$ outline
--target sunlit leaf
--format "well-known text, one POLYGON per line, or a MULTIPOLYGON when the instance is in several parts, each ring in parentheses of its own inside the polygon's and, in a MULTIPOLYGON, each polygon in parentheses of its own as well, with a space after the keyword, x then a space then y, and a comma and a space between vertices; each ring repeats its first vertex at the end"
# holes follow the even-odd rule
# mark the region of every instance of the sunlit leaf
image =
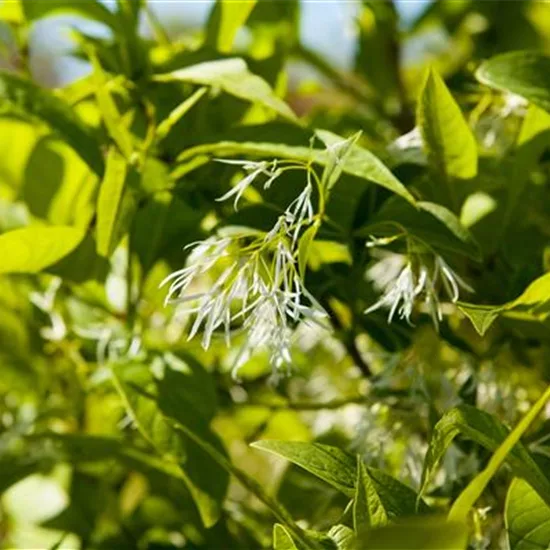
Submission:
POLYGON ((387 515, 383 505, 366 468, 360 457, 358 455, 357 466, 358 477, 356 483, 356 490, 354 500, 353 513, 354 527, 357 539, 359 545, 364 545, 368 539, 369 534, 372 529, 383 526, 387 523, 387 515))
POLYGON ((531 550, 548 548, 550 541, 550 507, 530 486, 527 482, 519 478, 515 478, 511 484, 506 498, 505 519, 510 550, 531 550))
POLYGON ((132 191, 130 179, 136 177, 124 158, 116 149, 111 148, 108 155, 105 176, 101 184, 97 206, 97 250, 100 255, 107 257, 111 255, 122 237, 128 230, 137 205, 136 197, 132 191))
POLYGON ((287 531, 283 525, 279 524, 275 524, 273 530, 273 546, 274 550, 299 550, 292 538, 291 534, 287 531))
POLYGON ((0 264, 0 274, 11 273, 37 273, 57 262, 74 250, 84 237, 84 230, 72 227, 64 226, 56 227, 33 226, 17 229, 0 235, 0 256, 2 260, 0 264))
MULTIPOLYGON (((452 208, 457 209, 457 192, 455 179, 469 179, 475 177, 477 170, 477 147, 475 139, 457 104, 441 78, 433 68, 428 73, 418 104, 417 121, 428 157, 429 162, 434 169, 436 174, 443 179, 447 189, 447 198, 452 208)), ((439 184, 434 182, 435 187, 439 184)))
POLYGON ((427 519, 414 519, 386 526, 372 531, 364 548, 370 548, 378 550, 395 550, 399 549, 416 550, 466 550, 469 537, 469 531, 466 523, 460 522, 447 522, 444 518, 436 519, 431 518, 427 519))
POLYGON ((218 0, 213 10, 209 24, 207 42, 217 48, 220 53, 230 53, 237 33, 241 26, 244 25, 258 0, 244 0, 237 2, 230 0, 218 0))
POLYGON ((209 86, 241 99, 262 105, 277 113, 286 119, 294 122, 298 121, 296 116, 285 102, 278 98, 267 82, 258 76, 250 72, 245 62, 240 57, 216 61, 206 62, 156 77, 157 81, 165 82, 178 81, 205 86, 209 86))
POLYGON ((113 13, 97 0, 93 0, 79 1, 75 2, 70 0, 49 0, 46 2, 31 0, 21 0, 25 16, 30 21, 32 21, 47 17, 63 14, 74 14, 112 26, 116 24, 116 19, 113 13))
MULTIPOLYGON (((541 412, 550 398, 550 385, 546 390, 494 452, 485 469, 476 476, 460 494, 454 503, 449 514, 449 520, 465 521, 472 508, 485 489, 487 485, 508 456, 515 451, 515 447, 532 423, 541 412)), ((531 465, 523 477, 530 480, 534 478, 536 473, 537 483, 532 485, 539 493, 542 498, 550 499, 550 491, 548 490, 549 480, 545 477, 545 489, 541 492, 541 487, 539 470, 531 465)))
MULTIPOLYGON (((435 426, 425 459, 420 493, 424 494, 449 446, 458 435, 474 441, 493 453, 511 432, 492 415, 468 405, 462 405, 446 413, 435 426)), ((513 447, 505 459, 516 475, 524 477, 541 495, 545 494, 550 501, 550 480, 541 470, 531 454, 521 442, 513 447)))
POLYGON ((465 303, 460 303, 459 307, 472 322, 479 334, 482 335, 487 331, 499 315, 515 312, 525 313, 529 317, 534 320, 547 318, 550 313, 550 274, 545 274, 532 282, 518 298, 502 305, 496 306, 483 306, 465 303))
POLYGON ((519 95, 545 110, 550 111, 550 57, 541 52, 533 51, 517 51, 498 55, 485 62, 477 69, 476 76, 480 81, 492 87, 519 95))
POLYGON ((101 175, 103 171, 103 161, 98 143, 90 128, 86 126, 66 103, 49 92, 40 88, 31 82, 11 73, 0 71, 0 115, 15 115, 45 123, 62 139, 78 153, 81 157, 97 174, 101 175))
MULTIPOLYGON (((192 159, 206 155, 210 155, 220 158, 239 156, 250 156, 264 158, 274 158, 293 159, 307 162, 312 161, 322 166, 326 166, 333 163, 333 157, 324 149, 313 149, 305 145, 288 145, 284 143, 245 141, 241 142, 221 140, 213 143, 203 144, 192 147, 183 152, 177 159, 183 166, 192 159)), ((417 202, 406 188, 375 155, 358 145, 354 145, 346 155, 342 167, 342 172, 369 181, 386 188, 413 204, 417 202)), ((343 139, 329 132, 323 132, 323 137, 332 141, 343 141, 343 139)), ((182 174, 176 169, 173 176, 179 178, 182 174)))

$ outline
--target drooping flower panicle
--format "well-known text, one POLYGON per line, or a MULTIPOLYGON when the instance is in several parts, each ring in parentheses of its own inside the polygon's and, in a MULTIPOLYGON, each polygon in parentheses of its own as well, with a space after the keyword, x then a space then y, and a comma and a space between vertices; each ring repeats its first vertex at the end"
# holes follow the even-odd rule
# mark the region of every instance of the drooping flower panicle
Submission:
MULTIPOLYGON (((193 245, 186 267, 171 274, 160 285, 169 285, 165 302, 179 304, 181 312, 196 315, 187 338, 192 339, 203 328, 202 347, 208 348, 216 331, 223 329, 226 342, 229 346, 234 327, 240 327, 246 334, 246 341, 239 355, 237 366, 242 365, 257 349, 267 349, 274 369, 291 363, 291 343, 294 326, 301 322, 320 324, 326 328, 324 310, 305 288, 297 263, 297 243, 303 227, 313 221, 315 214, 313 203, 313 187, 309 178, 304 189, 279 217, 270 231, 263 235, 253 231, 241 230, 230 236, 214 236, 193 245), (205 276, 211 276, 215 271, 221 272, 206 289, 202 288, 205 276)), ((283 172, 276 162, 224 161, 242 167, 248 174, 229 191, 217 200, 234 199, 235 209, 244 192, 259 175, 267 176, 263 188, 267 188, 283 172)))
POLYGON ((453 303, 459 299, 460 288, 473 293, 472 288, 455 273, 440 255, 435 255, 431 266, 422 262, 420 257, 416 256, 412 259, 405 255, 388 252, 365 273, 367 278, 382 295, 375 303, 365 310, 365 315, 381 308, 389 308, 388 323, 392 322, 396 314, 411 325, 411 317, 415 304, 421 296, 436 328, 443 319, 443 315, 437 290, 439 280, 453 303), (417 269, 413 267, 413 259, 417 269))

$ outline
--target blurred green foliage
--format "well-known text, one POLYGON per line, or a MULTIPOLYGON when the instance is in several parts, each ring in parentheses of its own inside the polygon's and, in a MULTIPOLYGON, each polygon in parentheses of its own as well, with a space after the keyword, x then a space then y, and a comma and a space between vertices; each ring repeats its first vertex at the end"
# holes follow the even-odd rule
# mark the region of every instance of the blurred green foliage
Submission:
MULTIPOLYGON (((333 66, 299 41, 300 3, 296 0, 217 0, 203 29, 173 36, 144 0, 118 0, 108 7, 99 1, 10 0, 0 4, 3 69, 0 73, 0 536, 4 548, 161 549, 423 549, 550 548, 550 425, 545 407, 550 369, 550 6, 543 2, 427 1, 415 20, 405 25, 392 1, 358 1, 353 29, 356 45, 352 71, 333 66), (291 360, 281 367, 261 345, 238 365, 247 344, 246 319, 226 323, 232 346, 224 343, 223 328, 165 301, 164 277, 194 262, 193 243, 217 236, 239 235, 240 254, 263 242, 285 220, 304 195, 314 212, 276 244, 290 247, 290 268, 309 304, 328 314, 322 327, 280 314, 292 335, 291 360), (102 36, 73 28, 73 56, 89 64, 89 75, 56 90, 38 85, 33 69, 32 31, 42 19, 70 13, 103 26, 102 36), (212 339, 206 350, 186 335, 193 328, 212 339), (236 208, 218 198, 243 191, 236 208)), ((204 272, 198 288, 214 301, 222 291, 204 272)), ((280 249, 261 250, 266 280, 280 249)), ((217 277, 232 259, 222 255, 213 268, 217 277)))

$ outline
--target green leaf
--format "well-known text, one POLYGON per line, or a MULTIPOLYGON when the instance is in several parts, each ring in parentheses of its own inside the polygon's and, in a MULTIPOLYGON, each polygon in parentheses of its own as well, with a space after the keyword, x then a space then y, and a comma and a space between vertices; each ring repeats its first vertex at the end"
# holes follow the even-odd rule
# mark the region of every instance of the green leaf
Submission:
POLYGON ((496 306, 484 306, 466 303, 460 303, 459 308, 471 321, 480 335, 484 334, 499 315, 516 312, 521 313, 534 320, 545 320, 550 314, 550 272, 532 282, 522 294, 516 299, 502 305, 496 306))
POLYGON ((352 148, 357 142, 361 136, 360 132, 343 141, 340 137, 329 132, 318 130, 315 135, 324 142, 327 148, 329 159, 325 166, 321 179, 321 187, 329 192, 338 180, 342 173, 343 167, 345 160, 352 148))
POLYGON ((101 175, 103 171, 103 158, 97 141, 90 128, 86 126, 69 105, 49 92, 38 87, 34 84, 12 73, 0 71, 0 115, 14 115, 44 123, 50 127, 62 139, 77 152, 96 174, 101 175))
POLYGON ((95 94, 101 115, 106 128, 110 136, 116 144, 120 151, 129 163, 132 159, 132 155, 134 148, 132 135, 128 130, 119 112, 116 104, 107 86, 108 82, 107 76, 104 72, 95 53, 90 51, 90 59, 92 64, 93 70, 92 76, 95 87, 95 94))
POLYGON ((0 235, 0 256, 2 260, 0 264, 0 274, 15 273, 37 273, 54 264, 74 250, 84 237, 84 231, 73 227, 61 226, 56 227, 38 226, 32 226, 14 230, 0 235))
POLYGON ((98 178, 74 151, 66 143, 56 139, 51 135, 47 135, 39 140, 32 152, 24 169, 24 181, 20 192, 22 197, 33 215, 46 220, 53 225, 72 225, 84 228, 89 226, 95 212, 95 201, 98 178))
POLYGON ((218 438, 207 426, 215 410, 215 396, 210 376, 191 358, 186 361, 167 354, 160 367, 162 379, 156 379, 147 367, 136 366, 124 377, 117 374, 115 378, 117 387, 125 402, 129 412, 144 436, 161 454, 164 461, 176 464, 180 471, 180 475, 194 499, 204 525, 210 527, 216 523, 221 513, 221 505, 225 497, 229 479, 227 471, 197 443, 196 438, 205 442, 224 458, 226 453, 218 438), (195 437, 188 437, 188 431, 180 431, 181 426, 187 427, 195 437))
POLYGON ((417 202, 417 209, 397 198, 392 197, 383 205, 375 216, 365 225, 356 231, 356 235, 366 237, 372 235, 383 237, 390 237, 399 233, 403 230, 435 248, 445 252, 455 252, 479 260, 481 256, 479 246, 471 234, 460 222, 454 213, 441 205, 425 201, 417 202))
POLYGON ((372 528, 380 527, 386 524, 388 520, 386 512, 367 470, 359 455, 357 457, 357 469, 358 475, 356 483, 356 489, 353 508, 353 522, 358 544, 362 547, 368 539, 368 535, 372 528))
POLYGON ((127 364, 112 369, 113 380, 124 402, 129 415, 132 419, 141 434, 159 453, 165 460, 180 461, 185 460, 185 448, 180 435, 160 411, 156 402, 152 397, 156 388, 152 370, 149 366, 140 364, 127 364))
POLYGON ((540 52, 534 51, 516 51, 495 56, 481 65, 476 72, 476 76, 481 82, 497 89, 514 93, 526 99, 545 110, 550 112, 550 57, 540 52))
POLYGON ((538 550, 550 547, 550 507, 527 482, 519 478, 515 478, 512 482, 508 491, 505 508, 505 520, 510 550, 538 550))
POLYGON ((21 0, 25 17, 30 22, 43 18, 63 14, 74 14, 106 24, 112 27, 116 26, 116 18, 114 14, 97 0, 76 1, 70 0, 50 0, 46 1, 26 0, 21 0))
POLYGON ((458 302, 458 307, 472 323, 477 332, 482 336, 484 335, 498 317, 501 311, 499 307, 479 305, 461 302, 458 302))
POLYGON ((288 531, 283 525, 276 523, 273 529, 273 546, 274 550, 299 550, 294 541, 291 535, 288 531))
POLYGON ((136 178, 135 172, 129 168, 126 160, 113 146, 108 153, 105 176, 101 184, 97 206, 97 253, 105 257, 110 257, 120 241, 129 228, 134 214, 137 208, 137 199, 131 188, 131 180, 136 178))
POLYGON ((466 524, 462 522, 449 522, 444 519, 426 518, 417 518, 389 525, 372 531, 368 539, 368 543, 360 547, 365 549, 382 550, 466 550, 469 537, 469 532, 466 524))
POLYGON ((215 5, 209 23, 208 34, 206 39, 207 43, 215 47, 221 53, 227 54, 231 52, 236 35, 238 30, 244 25, 256 4, 258 0, 243 0, 236 2, 232 0, 218 0, 215 5))
MULTIPOLYGON (((355 487, 357 476, 356 461, 353 456, 338 448, 322 444, 293 441, 264 440, 251 443, 253 447, 278 455, 303 468, 331 485, 352 499, 355 495, 355 487)), ((393 517, 416 514, 417 510, 417 495, 412 489, 380 470, 368 467, 367 471, 389 518, 393 517)), ((421 500, 419 509, 422 513, 430 510, 421 500)))
POLYGON ((299 272, 302 277, 305 277, 306 270, 308 258, 312 247, 312 244, 314 240, 319 228, 319 224, 315 223, 306 230, 300 238, 298 248, 298 258, 299 272))
MULTIPOLYGON (((324 167, 333 163, 333 156, 325 149, 313 149, 305 145, 298 145, 273 142, 235 141, 225 141, 222 137, 220 141, 195 146, 187 149, 177 159, 185 173, 189 172, 188 162, 192 159, 209 155, 221 158, 237 156, 241 157, 246 156, 290 159, 308 162, 312 161, 324 167)), ((412 204, 416 204, 415 199, 406 188, 376 156, 358 145, 352 145, 343 162, 342 172, 363 179, 381 186, 400 196, 412 204)), ((322 131, 323 140, 332 142, 345 140, 341 137, 326 131, 322 131)), ((182 175, 177 168, 172 175, 176 179, 182 175)))
POLYGON ((428 73, 420 97, 418 105, 417 119, 423 139, 429 161, 440 174, 446 177, 464 179, 469 179, 475 177, 477 173, 477 148, 475 139, 460 109, 440 76, 435 70, 431 69, 428 73))
POLYGON ((339 524, 332 527, 327 534, 335 543, 338 550, 356 550, 356 539, 354 531, 350 528, 345 525, 339 524))
MULTIPOLYGON (((464 437, 474 441, 490 451, 495 451, 511 432, 493 416, 472 406, 462 405, 445 414, 437 423, 434 428, 424 463, 421 486, 420 495, 424 495, 430 481, 433 477, 443 456, 454 439, 459 434, 464 437)), ((520 441, 511 450, 507 456, 507 462, 516 476, 524 477, 541 495, 545 494, 550 501, 550 479, 543 473, 531 454, 520 441)))
POLYGON ((190 111, 207 92, 207 87, 201 87, 171 111, 169 115, 159 124, 156 130, 156 139, 159 141, 165 138, 176 124, 190 111))
MULTIPOLYGON (((550 385, 546 390, 495 451, 485 469, 474 478, 462 492, 454 503, 449 514, 449 519, 461 521, 466 519, 470 511, 494 475, 510 454, 516 451, 515 447, 519 442, 521 438, 545 406, 550 397, 550 385)), ((527 480, 536 477, 536 484, 531 484, 536 490, 540 491, 539 481, 540 477, 540 470, 531 468, 529 474, 522 476, 527 480)), ((549 480, 545 477, 545 489, 538 493, 544 498, 550 500, 549 480)))
POLYGON ((328 483, 348 496, 353 497, 355 493, 356 464, 353 456, 337 448, 317 443, 296 442, 291 441, 264 440, 251 443, 252 447, 273 453, 284 458, 301 467, 328 483))
POLYGON ((221 513, 221 506, 227 491, 230 476, 225 466, 227 454, 218 436, 208 426, 216 408, 215 395, 211 377, 195 362, 189 358, 182 360, 168 355, 162 379, 157 380, 157 403, 161 412, 172 421, 183 437, 187 458, 183 467, 189 480, 189 489, 196 502, 205 526, 211 526, 217 521, 221 513))
POLYGON ((118 438, 90 435, 60 434, 47 432, 26 437, 29 442, 45 443, 48 457, 74 464, 82 464, 115 460, 146 475, 158 475, 168 478, 171 483, 176 485, 181 484, 182 489, 187 490, 179 467, 175 464, 158 458, 150 454, 125 443, 118 438))
POLYGON ((245 61, 239 58, 230 58, 221 60, 205 62, 166 74, 154 77, 157 81, 166 82, 178 81, 205 86, 209 86, 241 99, 262 105, 277 113, 287 120, 294 122, 298 121, 296 116, 285 102, 277 97, 272 89, 266 81, 249 71, 245 61))

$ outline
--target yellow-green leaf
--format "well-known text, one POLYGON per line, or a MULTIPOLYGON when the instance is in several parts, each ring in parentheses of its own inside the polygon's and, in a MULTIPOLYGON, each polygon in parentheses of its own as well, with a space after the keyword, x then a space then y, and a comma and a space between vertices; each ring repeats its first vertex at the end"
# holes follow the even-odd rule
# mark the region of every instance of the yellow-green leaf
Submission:
POLYGON ((129 178, 136 177, 121 154, 113 147, 109 151, 104 179, 101 184, 97 206, 97 253, 106 257, 110 256, 129 227, 131 219, 137 206, 137 202, 129 184, 129 178))
POLYGON ((432 518, 416 518, 386 526, 372 531, 368 539, 368 543, 360 548, 377 550, 466 550, 469 537, 469 531, 465 522, 449 522, 441 518, 432 518))
POLYGON ((387 514, 368 472, 359 454, 357 457, 357 474, 356 489, 353 507, 353 516, 354 528, 359 546, 367 543, 369 532, 374 528, 385 526, 388 520, 387 514))
POLYGON ((545 406, 550 397, 550 385, 531 408, 493 454, 485 469, 474 478, 462 492, 454 503, 449 514, 449 520, 454 521, 462 521, 466 519, 471 509, 483 492, 488 483, 513 449, 523 435, 545 406))
POLYGON ((84 231, 73 227, 63 226, 52 227, 42 226, 33 226, 11 231, 0 235, 0 256, 2 260, 0 264, 0 274, 11 273, 37 273, 54 264, 74 250, 84 237, 84 231))
POLYGON ((103 174, 103 160, 98 142, 90 129, 75 113, 69 105, 48 91, 40 88, 31 82, 11 73, 0 71, 0 115, 13 115, 47 124, 62 139, 75 150, 88 165, 98 174, 103 174))
POLYGON ((417 113, 417 122, 420 129, 429 162, 436 173, 445 180, 449 200, 455 208, 457 194, 454 188, 456 184, 455 179, 469 179, 475 177, 477 173, 477 147, 475 139, 459 107, 442 79, 435 70, 431 69, 428 73, 419 99, 417 113))
POLYGON ((505 509, 505 521, 510 550, 527 550, 544 549, 550 547, 550 507, 524 479, 516 478, 512 481, 507 495, 505 509))
POLYGON ((260 77, 250 72, 245 61, 239 58, 230 58, 221 60, 205 62, 169 73, 157 76, 155 80, 163 82, 180 81, 205 86, 209 86, 241 99, 262 105, 279 114, 284 118, 293 122, 297 122, 297 117, 286 103, 276 95, 268 83, 260 77))
POLYGON ((550 57, 538 51, 516 51, 495 56, 481 65, 476 73, 476 77, 483 83, 495 88, 516 94, 530 101, 545 110, 550 112, 550 57))
POLYGON ((209 23, 207 42, 216 47, 219 52, 227 54, 231 52, 236 35, 239 29, 244 25, 256 4, 258 0, 218 0, 215 5, 209 23))

